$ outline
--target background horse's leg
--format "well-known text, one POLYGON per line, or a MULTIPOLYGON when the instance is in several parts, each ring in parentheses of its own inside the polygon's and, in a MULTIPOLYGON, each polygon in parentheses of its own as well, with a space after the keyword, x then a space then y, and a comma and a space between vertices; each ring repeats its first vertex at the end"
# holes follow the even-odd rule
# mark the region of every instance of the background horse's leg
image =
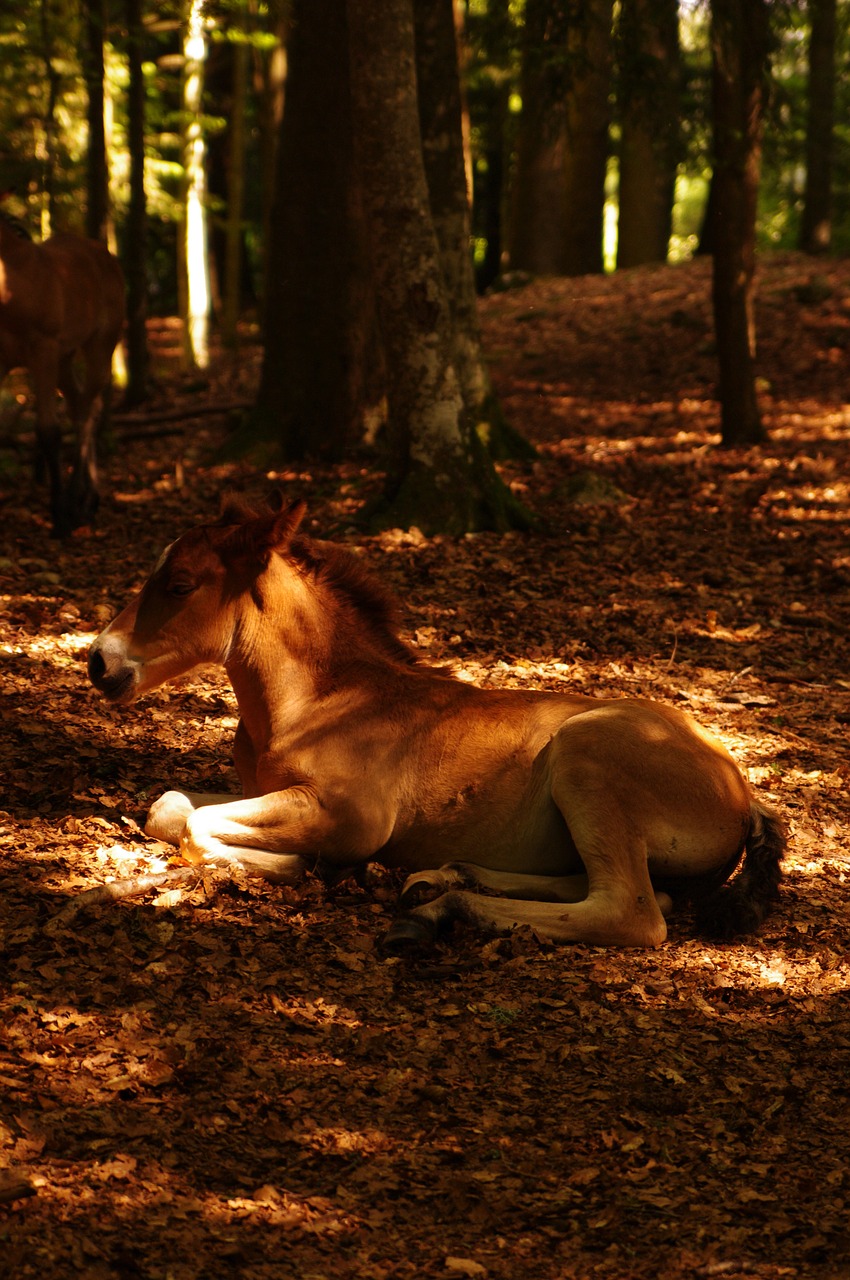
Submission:
MULTIPOLYGON (((74 431, 74 458, 69 490, 69 514, 73 525, 86 523, 96 513, 99 503, 97 460, 97 439, 103 404, 101 393, 104 387, 104 370, 98 351, 90 342, 79 358, 83 362, 82 387, 78 383, 74 356, 70 355, 63 360, 60 370, 60 386, 65 398, 74 431)), ((105 375, 108 379, 110 371, 107 367, 105 375)))
POLYGON ((58 355, 55 343, 45 342, 32 351, 30 358, 30 377, 35 402, 37 449, 38 459, 36 471, 46 470, 50 493, 50 506, 54 535, 62 537, 71 531, 66 506, 63 481, 61 432, 57 413, 58 355))

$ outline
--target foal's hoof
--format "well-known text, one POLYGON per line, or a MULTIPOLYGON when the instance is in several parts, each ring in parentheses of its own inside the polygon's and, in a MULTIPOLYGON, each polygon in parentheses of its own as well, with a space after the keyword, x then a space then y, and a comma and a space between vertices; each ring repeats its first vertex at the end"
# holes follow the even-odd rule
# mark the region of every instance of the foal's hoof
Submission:
POLYGON ((188 819, 194 811, 192 803, 185 795, 176 791, 168 791, 155 802, 150 811, 145 826, 145 833, 152 837, 174 845, 179 845, 185 830, 188 819))
POLYGON ((420 872, 409 876, 403 886, 398 900, 400 908, 409 911, 442 895, 445 891, 445 886, 442 882, 442 878, 435 872, 420 872))
POLYGON ((409 915, 397 918, 393 923, 381 941, 381 949, 394 954, 404 954, 419 950, 432 950, 436 936, 436 929, 432 922, 419 916, 409 915))

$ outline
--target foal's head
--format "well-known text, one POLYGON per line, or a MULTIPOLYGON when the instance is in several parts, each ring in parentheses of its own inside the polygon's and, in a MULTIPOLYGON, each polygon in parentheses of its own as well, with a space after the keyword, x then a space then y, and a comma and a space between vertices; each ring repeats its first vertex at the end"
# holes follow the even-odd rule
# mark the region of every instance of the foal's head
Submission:
POLYGON ((259 515, 233 501, 225 507, 218 521, 192 529, 166 548, 142 590, 93 643, 87 667, 91 681, 111 702, 129 703, 139 695, 204 663, 225 663, 234 641, 234 631, 246 596, 262 607, 262 579, 274 556, 288 556, 307 505, 300 501, 281 511, 259 515))

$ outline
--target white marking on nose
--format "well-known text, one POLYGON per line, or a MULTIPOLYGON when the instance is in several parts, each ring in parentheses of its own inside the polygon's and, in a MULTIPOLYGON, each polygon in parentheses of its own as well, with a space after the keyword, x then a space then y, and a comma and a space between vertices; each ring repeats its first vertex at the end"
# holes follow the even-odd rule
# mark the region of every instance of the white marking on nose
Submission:
POLYGON ((164 565, 170 552, 174 545, 174 541, 173 543, 168 544, 162 552, 156 564, 153 572, 155 573, 159 571, 164 565))

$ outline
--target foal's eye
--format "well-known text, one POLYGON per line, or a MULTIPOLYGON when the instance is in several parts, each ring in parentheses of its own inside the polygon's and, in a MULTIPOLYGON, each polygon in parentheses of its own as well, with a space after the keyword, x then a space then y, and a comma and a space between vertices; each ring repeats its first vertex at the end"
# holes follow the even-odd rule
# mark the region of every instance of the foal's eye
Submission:
POLYGON ((197 584, 192 581, 178 579, 169 583, 166 589, 167 594, 173 597, 182 598, 192 594, 196 589, 197 584))

